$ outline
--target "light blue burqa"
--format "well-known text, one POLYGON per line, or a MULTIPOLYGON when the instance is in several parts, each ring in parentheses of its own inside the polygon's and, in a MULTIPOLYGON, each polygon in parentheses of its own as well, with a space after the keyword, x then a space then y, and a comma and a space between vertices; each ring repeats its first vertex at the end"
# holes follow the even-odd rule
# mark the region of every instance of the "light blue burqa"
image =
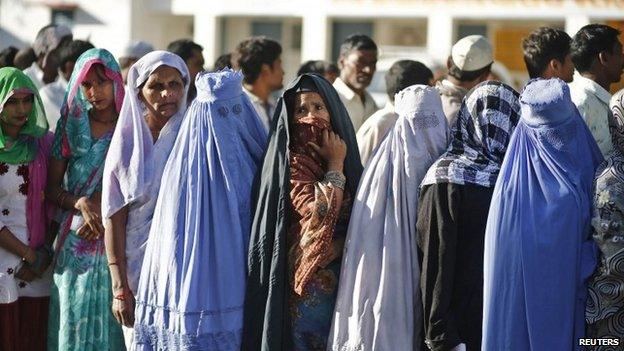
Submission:
POLYGON ((569 351, 579 348, 577 339, 584 336, 584 316, 588 277, 592 274, 596 263, 595 250, 590 234, 590 218, 592 202, 592 184, 596 168, 603 159, 595 141, 571 100, 567 84, 558 79, 530 81, 521 95, 521 119, 512 137, 493 193, 486 231, 484 265, 484 305, 482 350, 524 351, 529 350, 569 351))
POLYGON ((240 349, 246 274, 247 252, 251 221, 251 185, 266 145, 267 135, 251 103, 242 91, 242 74, 226 69, 216 73, 200 73, 196 80, 198 94, 188 110, 165 168, 148 241, 139 284, 136 311, 134 347, 139 350, 214 350, 227 351, 240 349))

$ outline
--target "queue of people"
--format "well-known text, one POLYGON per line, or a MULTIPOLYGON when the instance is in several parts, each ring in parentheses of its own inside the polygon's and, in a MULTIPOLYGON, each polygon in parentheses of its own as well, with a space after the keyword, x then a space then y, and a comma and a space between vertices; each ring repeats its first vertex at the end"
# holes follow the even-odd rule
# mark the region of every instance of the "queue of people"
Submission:
MULTIPOLYGON (((492 78, 493 50, 485 36, 462 37, 450 50, 447 77, 435 83, 432 70, 416 60, 398 60, 385 75, 388 104, 379 110, 369 91, 379 51, 371 37, 354 33, 343 42, 336 65, 322 61, 304 62, 295 80, 275 99, 284 84, 280 43, 262 36, 246 39, 216 62, 217 71, 203 71, 202 47, 187 39, 175 41, 163 52, 142 41, 130 45, 118 62, 108 50, 74 38, 66 27, 49 24, 38 33, 31 64, 0 69, 0 350, 324 350, 585 350, 584 339, 624 341, 624 307, 622 190, 624 91, 611 97, 608 91, 624 71, 624 56, 617 29, 592 23, 571 37, 559 29, 540 27, 523 41, 524 59, 531 79, 520 92, 492 78)), ((609 350, 607 342, 587 349, 609 350)))

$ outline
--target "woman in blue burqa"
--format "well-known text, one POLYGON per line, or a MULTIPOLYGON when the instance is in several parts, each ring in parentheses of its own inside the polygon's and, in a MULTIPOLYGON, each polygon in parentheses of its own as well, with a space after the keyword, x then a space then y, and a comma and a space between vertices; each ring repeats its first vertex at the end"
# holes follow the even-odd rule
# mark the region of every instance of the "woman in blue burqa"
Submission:
POLYGON ((521 119, 512 138, 494 190, 486 230, 484 264, 484 310, 482 350, 580 350, 578 340, 584 336, 584 318, 587 282, 595 267, 595 249, 590 234, 590 224, 594 173, 602 158, 600 150, 571 100, 567 84, 556 79, 530 81, 521 95, 521 119))
POLYGON ((294 81, 279 100, 271 129, 269 144, 255 193, 254 210, 248 265, 248 274, 243 345, 243 350, 285 351, 325 350, 337 292, 342 252, 351 209, 351 199, 356 190, 362 170, 354 131, 347 112, 333 87, 322 77, 312 74, 304 74, 294 81))
POLYGON ((164 170, 140 277, 135 316, 135 332, 133 350, 216 350, 227 351, 240 349, 245 287, 247 252, 251 222, 250 196, 253 179, 264 151, 267 137, 251 103, 242 91, 242 75, 238 72, 226 70, 214 73, 201 73, 196 80, 198 94, 188 110, 164 170))

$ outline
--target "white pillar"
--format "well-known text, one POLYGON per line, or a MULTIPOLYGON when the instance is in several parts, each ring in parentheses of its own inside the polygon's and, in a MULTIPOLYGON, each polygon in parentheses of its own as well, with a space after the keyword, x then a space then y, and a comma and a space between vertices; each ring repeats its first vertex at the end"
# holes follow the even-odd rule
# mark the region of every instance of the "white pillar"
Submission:
POLYGON ((427 48, 430 55, 434 58, 439 60, 445 64, 453 44, 453 17, 449 14, 439 13, 434 13, 428 16, 427 25, 427 48))
POLYGON ((579 14, 575 14, 573 15, 568 15, 565 19, 565 31, 572 37, 584 26, 591 23, 591 21, 589 17, 585 15, 579 14))
POLYGON ((329 48, 328 41, 329 37, 328 28, 328 19, 326 15, 322 13, 307 13, 302 20, 302 45, 301 58, 302 62, 309 60, 318 60, 320 59, 333 61, 329 57, 329 48))
POLYGON ((212 14, 205 12, 201 12, 194 15, 194 34, 193 41, 194 41, 203 47, 203 54, 205 62, 205 67, 210 68, 217 58, 219 54, 219 47, 221 39, 220 26, 220 18, 212 14))

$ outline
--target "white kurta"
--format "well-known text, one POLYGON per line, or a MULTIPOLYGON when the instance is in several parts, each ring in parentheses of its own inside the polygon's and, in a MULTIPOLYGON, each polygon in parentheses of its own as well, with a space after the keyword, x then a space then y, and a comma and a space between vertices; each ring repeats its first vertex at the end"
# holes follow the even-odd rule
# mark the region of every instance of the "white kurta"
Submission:
POLYGON ((388 131, 392 129, 398 117, 396 113, 392 102, 388 101, 384 108, 375 112, 371 117, 367 119, 357 132, 356 136, 362 164, 365 165, 373 153, 382 142, 388 131))
POLYGON ((275 102, 271 98, 265 103, 259 98, 248 90, 243 87, 243 92, 248 96, 254 107, 264 127, 267 132, 269 131, 271 122, 275 111, 275 102))
POLYGON ((60 118, 61 113, 60 112, 68 84, 67 80, 64 79, 62 75, 59 74, 59 76, 55 82, 46 85, 39 90, 40 96, 44 107, 50 130, 50 131, 54 132, 58 121, 60 118))
POLYGON ((37 89, 41 89, 45 84, 44 85, 43 78, 44 74, 40 67, 38 66, 37 62, 33 62, 30 67, 27 68, 23 70, 23 73, 27 75, 30 78, 37 88, 37 89))
POLYGON ((161 183, 160 181, 164 168, 183 119, 183 115, 177 114, 168 122, 161 132, 159 138, 154 145, 153 154, 153 180, 150 185, 150 189, 145 196, 134 202, 129 205, 127 222, 126 227, 126 251, 128 284, 131 290, 136 294, 143 260, 155 207, 161 183))
MULTIPOLYGON (((7 227, 16 238, 25 244, 29 243, 29 236, 26 223, 26 206, 28 183, 28 164, 12 165, 0 162, 0 228, 7 227)), ((13 303, 21 296, 32 297, 38 297, 49 296, 51 280, 51 269, 47 270, 43 277, 31 282, 27 282, 14 278, 22 264, 21 258, 0 247, 0 304, 13 303)))
POLYGON ((337 92, 348 113, 354 128, 354 131, 357 132, 365 121, 378 110, 372 95, 366 91, 364 91, 364 100, 346 85, 346 83, 339 78, 334 81, 333 86, 337 92))

